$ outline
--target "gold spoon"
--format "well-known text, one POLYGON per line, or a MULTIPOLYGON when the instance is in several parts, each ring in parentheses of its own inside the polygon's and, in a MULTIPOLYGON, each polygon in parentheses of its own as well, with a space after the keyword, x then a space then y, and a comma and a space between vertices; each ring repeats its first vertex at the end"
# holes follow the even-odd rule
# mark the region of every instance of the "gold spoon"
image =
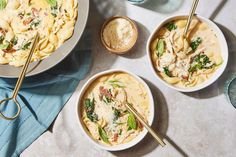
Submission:
POLYGON ((196 9, 198 5, 199 0, 193 0, 192 6, 188 17, 187 24, 186 24, 183 37, 186 38, 187 36, 188 31, 193 17, 195 13, 196 9))
POLYGON ((33 44, 31 48, 30 52, 24 65, 21 72, 14 89, 12 96, 10 98, 6 98, 0 101, 0 105, 4 104, 4 102, 9 102, 7 101, 13 100, 16 105, 17 109, 17 113, 14 115, 10 117, 5 115, 0 111, 0 117, 1 117, 6 120, 12 120, 16 119, 19 115, 21 111, 21 107, 17 100, 17 96, 20 88, 25 77, 26 73, 27 70, 35 49, 38 39, 39 35, 38 32, 37 32, 33 42, 33 44))

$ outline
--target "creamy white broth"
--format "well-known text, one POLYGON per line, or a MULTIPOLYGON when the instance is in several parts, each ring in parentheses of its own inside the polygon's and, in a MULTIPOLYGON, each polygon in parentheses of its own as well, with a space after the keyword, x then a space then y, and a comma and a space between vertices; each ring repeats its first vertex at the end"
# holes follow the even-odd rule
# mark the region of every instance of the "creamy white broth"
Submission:
POLYGON ((168 83, 178 87, 193 87, 198 85, 209 79, 220 65, 223 61, 221 55, 221 49, 218 38, 214 31, 206 23, 194 18, 190 26, 186 41, 183 37, 184 28, 186 24, 186 20, 181 19, 172 21, 166 24, 158 31, 156 36, 153 40, 151 45, 152 61, 158 75, 164 80, 168 83), (164 45, 163 51, 160 51, 161 44, 164 45), (163 42, 160 41, 163 40, 163 42))
POLYGON ((124 104, 128 102, 133 105, 133 106, 142 116, 147 122, 148 120, 150 109, 149 98, 146 90, 142 83, 141 83, 130 75, 126 73, 120 72, 115 73, 102 76, 94 81, 89 87, 83 96, 82 103, 82 116, 83 122, 89 133, 92 138, 97 141, 103 144, 108 145, 117 145, 129 142, 137 136, 143 131, 143 126, 135 119, 136 128, 130 128, 130 124, 128 120, 132 114, 128 111, 124 104), (94 107, 91 118, 89 115, 89 111, 86 105, 86 100, 89 99, 91 103, 94 99, 94 107), (109 93, 111 101, 107 101, 101 91, 109 93), (101 137, 101 131, 99 134, 99 128, 103 130, 107 137, 107 141, 101 137), (118 114, 114 112, 120 112, 118 114))

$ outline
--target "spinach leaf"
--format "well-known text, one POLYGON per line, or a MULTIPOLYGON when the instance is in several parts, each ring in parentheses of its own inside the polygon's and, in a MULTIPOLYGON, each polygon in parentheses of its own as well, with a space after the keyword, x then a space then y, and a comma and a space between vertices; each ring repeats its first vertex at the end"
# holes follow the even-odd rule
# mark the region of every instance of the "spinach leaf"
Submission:
POLYGON ((157 44, 157 48, 156 46, 157 52, 157 56, 160 57, 163 55, 164 51, 165 44, 163 39, 160 39, 157 44))
POLYGON ((36 27, 40 24, 40 23, 39 19, 38 21, 35 21, 31 22, 30 27, 32 29, 36 27))
POLYGON ((57 17, 58 12, 58 8, 57 3, 55 6, 51 6, 51 14, 55 17, 57 17))
POLYGON ((6 7, 7 3, 6 0, 0 0, 0 10, 2 10, 6 7))
POLYGON ((32 42, 30 41, 28 41, 22 45, 21 49, 24 50, 29 49, 30 46, 32 42))
POLYGON ((104 101, 107 105, 113 101, 112 99, 106 96, 103 96, 103 103, 104 101))
POLYGON ((48 3, 53 7, 57 5, 57 0, 47 0, 48 3))
POLYGON ((121 114, 120 110, 117 109, 113 107, 113 111, 114 117, 113 121, 116 121, 121 115, 121 114))
POLYGON ((169 67, 164 67, 163 69, 165 74, 170 77, 171 77, 171 74, 168 68, 169 67))
POLYGON ((198 38, 196 39, 190 43, 190 46, 194 52, 202 42, 202 39, 200 37, 196 37, 198 38))
POLYGON ((212 67, 216 65, 214 64, 210 61, 209 57, 204 54, 200 54, 196 56, 195 57, 193 60, 193 64, 192 62, 191 66, 188 71, 190 72, 194 72, 198 70, 205 69, 209 69, 214 68, 212 67))
POLYGON ((94 113, 87 113, 87 118, 91 120, 93 122, 99 121, 98 120, 98 115, 94 113))
POLYGON ((130 128, 136 130, 137 129, 137 125, 135 117, 131 112, 128 117, 127 123, 129 127, 130 128))
POLYGON ((105 143, 109 143, 108 137, 104 129, 99 126, 98 127, 98 132, 100 137, 105 143))
POLYGON ((164 26, 170 31, 177 29, 177 26, 172 22, 168 23, 164 26))
POLYGON ((0 48, 1 50, 5 50, 9 48, 10 44, 9 42, 8 42, 4 44, 0 44, 0 48))
POLYGON ((93 122, 95 122, 99 119, 98 118, 97 114, 94 113, 94 100, 93 98, 91 102, 91 100, 87 98, 86 100, 85 98, 85 104, 84 102, 87 118, 89 119, 93 122))

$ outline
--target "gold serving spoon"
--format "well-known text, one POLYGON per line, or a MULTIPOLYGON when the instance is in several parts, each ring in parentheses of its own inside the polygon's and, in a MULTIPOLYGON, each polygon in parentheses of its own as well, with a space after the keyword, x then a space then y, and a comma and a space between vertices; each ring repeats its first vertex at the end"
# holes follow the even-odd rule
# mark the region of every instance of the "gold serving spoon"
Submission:
POLYGON ((151 135, 157 140, 159 144, 163 147, 166 145, 162 139, 160 137, 151 127, 142 117, 132 106, 131 104, 127 103, 125 103, 126 106, 130 112, 134 114, 134 116, 139 120, 137 121, 141 122, 151 135))
POLYGON ((192 6, 187 20, 187 24, 186 24, 183 37, 186 38, 187 36, 188 31, 193 17, 195 13, 196 9, 198 5, 199 0, 193 0, 192 6))
POLYGON ((8 102, 12 100, 13 100, 17 108, 17 113, 14 115, 10 117, 5 115, 0 111, 0 117, 1 117, 6 120, 12 120, 16 119, 19 115, 21 111, 21 107, 17 100, 17 96, 21 86, 24 79, 30 62, 33 55, 33 53, 36 47, 39 35, 38 32, 37 32, 34 39, 33 44, 30 50, 30 52, 24 65, 21 72, 14 89, 12 96, 10 98, 6 98, 0 101, 0 105, 5 104, 3 103, 8 102))

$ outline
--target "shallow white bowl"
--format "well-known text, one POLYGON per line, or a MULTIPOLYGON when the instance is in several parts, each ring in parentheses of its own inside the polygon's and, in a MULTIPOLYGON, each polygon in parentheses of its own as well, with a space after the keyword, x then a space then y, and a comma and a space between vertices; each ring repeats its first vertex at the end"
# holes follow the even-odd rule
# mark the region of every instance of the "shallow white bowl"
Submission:
POLYGON ((79 96, 78 103, 76 111, 77 111, 79 121, 79 125, 83 133, 92 143, 101 148, 110 151, 118 151, 126 149, 131 147, 135 145, 141 141, 145 136, 147 134, 147 130, 144 128, 142 132, 136 137, 134 139, 127 143, 114 146, 107 146, 100 143, 92 138, 89 133, 85 126, 81 117, 81 101, 84 94, 88 87, 98 78, 104 75, 119 72, 123 72, 128 74, 132 76, 141 83, 145 87, 149 97, 150 103, 150 113, 148 119, 149 125, 151 125, 153 121, 154 117, 154 103, 152 94, 149 87, 147 85, 141 78, 134 74, 125 70, 117 69, 112 69, 114 70, 109 70, 101 72, 95 75, 88 80, 82 88, 80 93, 79 96))
POLYGON ((148 55, 149 62, 151 66, 151 68, 155 75, 158 80, 167 86, 178 91, 185 92, 192 92, 200 90, 212 84, 213 83, 221 76, 225 69, 227 65, 228 61, 228 48, 226 40, 222 32, 216 24, 210 20, 201 16, 197 15, 195 16, 199 19, 204 22, 208 24, 211 29, 215 32, 219 40, 220 45, 221 49, 221 53, 223 60, 223 62, 218 69, 217 69, 212 77, 204 82, 194 87, 188 87, 184 88, 177 87, 166 82, 157 74, 154 66, 153 65, 151 55, 150 47, 151 43, 155 37, 156 34, 162 26, 171 21, 178 19, 182 19, 187 18, 187 15, 176 15, 167 18, 160 22, 160 23, 151 34, 148 40, 146 48, 148 55))

